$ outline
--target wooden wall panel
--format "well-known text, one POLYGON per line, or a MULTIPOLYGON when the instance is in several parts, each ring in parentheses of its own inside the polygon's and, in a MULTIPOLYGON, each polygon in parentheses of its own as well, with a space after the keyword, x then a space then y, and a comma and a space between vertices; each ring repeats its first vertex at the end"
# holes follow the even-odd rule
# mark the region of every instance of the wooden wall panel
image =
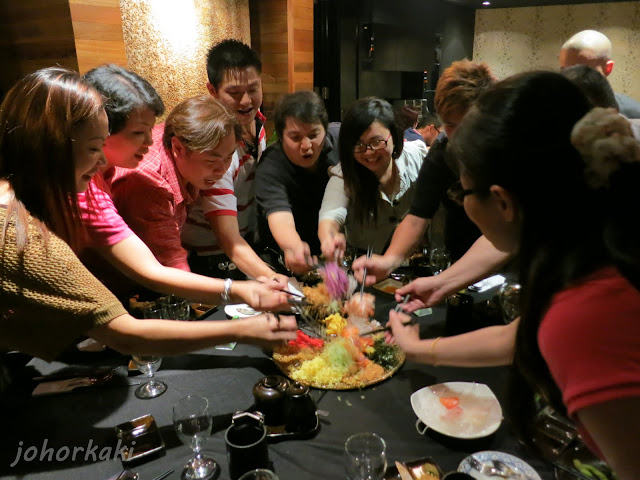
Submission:
POLYGON ((21 0, 17 1, 0 1, 0 31, 4 32, 0 38, 0 63, 2 70, 0 77, 0 98, 19 79, 27 74, 44 67, 58 65, 77 70, 76 55, 68 0, 21 0))
POLYGON ((288 41, 287 0, 250 0, 251 46, 260 54, 263 64, 262 82, 263 86, 263 112, 267 118, 266 128, 268 139, 273 131, 273 110, 278 99, 289 91, 289 77, 288 70, 289 60, 288 41))
POLYGON ((263 111, 267 117, 267 135, 271 134, 273 126, 271 121, 274 107, 278 99, 286 93, 306 89, 313 90, 313 0, 250 0, 251 30, 252 47, 260 53, 263 63, 263 88, 264 94, 263 111))
POLYGON ((114 63, 127 68, 127 61, 123 35, 121 14, 119 0, 68 0, 71 13, 79 71, 83 73, 99 65, 106 63, 114 63))
POLYGON ((290 39, 290 91, 305 90, 313 90, 313 0, 289 0, 290 6, 290 13, 291 23, 289 31, 290 39))

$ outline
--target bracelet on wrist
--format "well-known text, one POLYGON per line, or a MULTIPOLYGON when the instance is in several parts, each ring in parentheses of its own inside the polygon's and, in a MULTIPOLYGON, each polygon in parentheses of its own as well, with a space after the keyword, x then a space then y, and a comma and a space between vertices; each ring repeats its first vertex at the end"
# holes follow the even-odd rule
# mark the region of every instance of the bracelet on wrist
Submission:
POLYGON ((437 365, 436 358, 436 354, 435 349, 436 345, 438 342, 442 337, 436 337, 432 342, 430 349, 430 353, 432 365, 435 366, 437 365))
POLYGON ((227 303, 231 301, 231 289, 233 282, 233 280, 227 277, 224 281, 224 289, 222 294, 221 295, 222 300, 227 303))

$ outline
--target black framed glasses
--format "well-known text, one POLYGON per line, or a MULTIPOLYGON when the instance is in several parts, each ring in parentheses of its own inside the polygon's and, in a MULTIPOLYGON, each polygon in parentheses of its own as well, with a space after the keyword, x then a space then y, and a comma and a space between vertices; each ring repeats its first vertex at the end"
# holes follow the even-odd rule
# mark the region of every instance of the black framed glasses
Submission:
POLYGON ((388 141, 391 136, 390 132, 386 140, 377 140, 368 144, 357 143, 353 148, 353 153, 365 153, 369 149, 374 150, 372 151, 384 149, 388 145, 388 141))
POLYGON ((448 198, 452 201, 460 205, 463 205, 465 196, 476 193, 474 189, 464 189, 460 181, 456 181, 455 183, 448 188, 447 193, 448 198))

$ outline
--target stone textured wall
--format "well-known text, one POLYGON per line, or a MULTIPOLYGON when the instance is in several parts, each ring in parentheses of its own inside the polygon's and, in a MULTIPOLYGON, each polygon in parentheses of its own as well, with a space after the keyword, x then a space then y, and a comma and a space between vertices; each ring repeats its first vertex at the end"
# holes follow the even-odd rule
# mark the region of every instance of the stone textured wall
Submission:
POLYGON ((166 104, 166 114, 179 102, 194 95, 207 92, 206 55, 209 48, 215 43, 227 38, 235 38, 250 45, 249 0, 182 0, 178 2, 174 0, 120 0, 124 39, 128 68, 147 79, 157 90, 166 104))
POLYGON ((502 78, 520 72, 538 68, 558 69, 558 53, 563 43, 574 34, 582 30, 591 29, 600 31, 610 38, 613 48, 614 69, 608 78, 614 90, 640 100, 640 1, 628 2, 500 9, 478 10, 476 14, 474 49, 474 60, 487 62, 497 77, 502 78))

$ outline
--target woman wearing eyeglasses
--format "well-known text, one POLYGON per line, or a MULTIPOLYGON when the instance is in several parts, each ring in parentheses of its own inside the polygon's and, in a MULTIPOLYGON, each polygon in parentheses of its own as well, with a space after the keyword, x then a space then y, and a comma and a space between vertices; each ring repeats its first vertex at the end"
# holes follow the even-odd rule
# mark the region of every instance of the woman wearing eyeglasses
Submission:
POLYGON ((574 84, 555 72, 531 72, 509 78, 483 93, 463 120, 448 148, 460 167, 461 190, 456 195, 468 215, 497 250, 518 255, 522 290, 520 319, 508 324, 439 339, 420 339, 418 329, 402 325, 407 315, 390 312, 393 339, 413 361, 442 365, 481 366, 514 364, 508 407, 511 423, 526 441, 531 439, 535 410, 534 393, 557 410, 566 412, 576 423, 586 444, 612 467, 619 479, 638 479, 640 440, 640 348, 640 231, 637 224, 639 202, 636 188, 640 181, 640 146, 633 136, 630 124, 613 109, 592 108, 588 100, 574 84), (528 143, 532 127, 548 119, 550 124, 544 143, 528 143), (558 109, 550 120, 540 103, 555 105, 558 109))
POLYGON ((370 245, 375 253, 381 254, 389 241, 395 228, 407 212, 414 196, 415 182, 427 150, 423 141, 403 142, 403 129, 396 121, 391 105, 382 99, 371 97, 358 100, 347 110, 343 119, 339 140, 340 164, 330 170, 331 176, 327 185, 320 212, 318 234, 321 244, 322 253, 328 258, 340 257, 348 244, 363 251, 370 245))

